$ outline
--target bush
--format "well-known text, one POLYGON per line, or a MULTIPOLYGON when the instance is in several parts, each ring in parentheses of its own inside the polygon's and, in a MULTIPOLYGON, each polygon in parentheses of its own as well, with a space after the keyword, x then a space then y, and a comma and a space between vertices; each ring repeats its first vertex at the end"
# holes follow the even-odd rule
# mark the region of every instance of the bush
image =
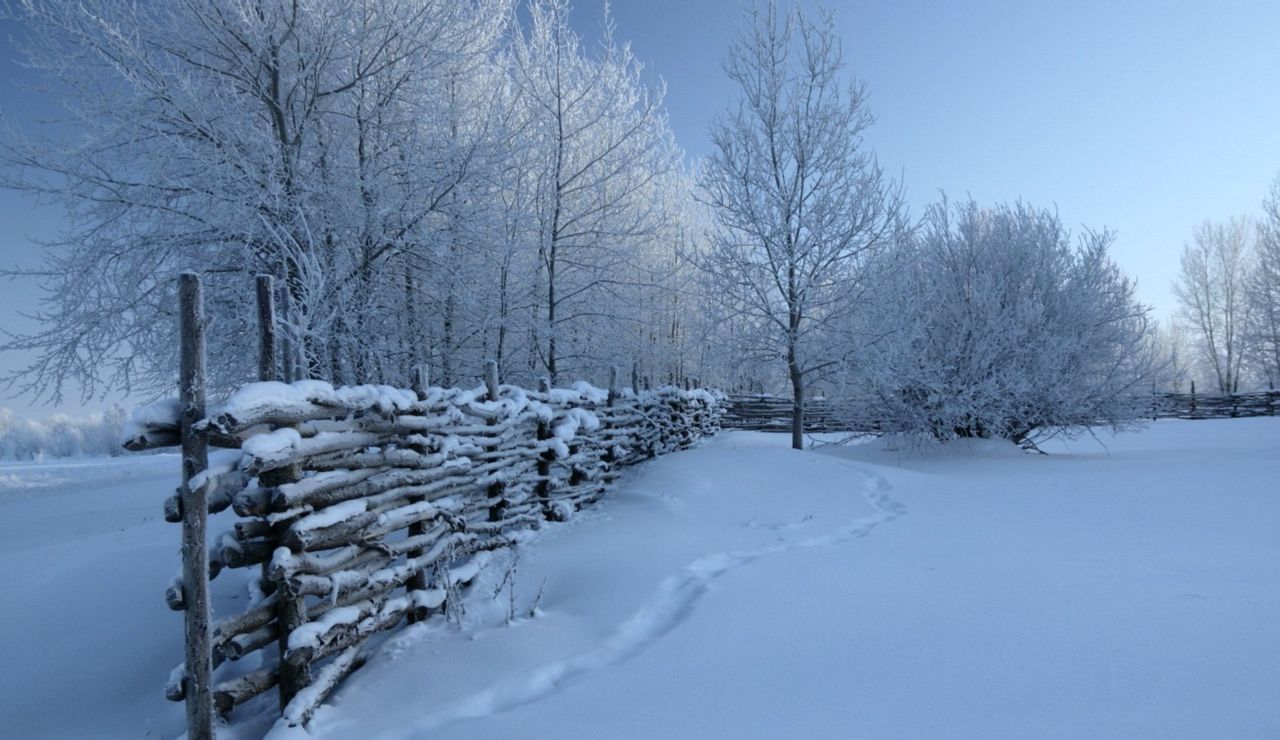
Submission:
POLYGON ((119 406, 104 412, 81 417, 73 417, 63 414, 55 415, 46 419, 35 420, 19 417, 10 410, 0 408, 0 460, 40 460, 44 459, 103 455, 116 456, 124 453, 120 443, 120 435, 127 416, 119 406))
POLYGON ((950 207, 945 201, 929 209, 917 235, 905 244, 876 290, 863 327, 880 337, 852 369, 852 379, 870 399, 868 413, 892 431, 925 434, 939 439, 994 436, 1023 441, 1044 431, 1078 429, 1098 424, 1121 426, 1137 418, 1148 404, 1153 361, 1153 330, 1148 309, 1134 301, 1134 286, 1107 257, 1111 233, 1085 231, 1074 244, 1055 213, 1019 204, 983 209, 971 201, 950 207))

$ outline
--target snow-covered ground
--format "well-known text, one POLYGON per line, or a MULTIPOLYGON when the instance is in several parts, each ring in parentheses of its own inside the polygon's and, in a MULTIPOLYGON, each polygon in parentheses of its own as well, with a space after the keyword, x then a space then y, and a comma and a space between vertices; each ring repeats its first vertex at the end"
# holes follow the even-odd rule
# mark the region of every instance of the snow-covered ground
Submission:
MULTIPOLYGON (((1280 419, 1156 423, 1138 434, 1050 443, 1039 456, 989 442, 940 450, 891 450, 884 442, 795 453, 783 435, 731 433, 633 469, 611 497, 566 525, 547 527, 522 547, 507 586, 498 567, 471 590, 460 626, 435 622, 404 629, 386 640, 311 723, 312 736, 326 738, 778 738, 1275 738, 1280 731, 1280 419)), ((181 732, 182 709, 163 700, 160 684, 180 656, 180 616, 165 609, 161 593, 176 568, 177 526, 162 522, 159 505, 177 478, 174 456, 0 468, 0 656, 0 735, 19 737, 171 737, 181 732)), ((220 603, 243 596, 225 576, 216 581, 220 603)), ((308 737, 301 731, 275 727, 275 738, 308 737)), ((267 729, 250 721, 239 734, 247 735, 267 729)))

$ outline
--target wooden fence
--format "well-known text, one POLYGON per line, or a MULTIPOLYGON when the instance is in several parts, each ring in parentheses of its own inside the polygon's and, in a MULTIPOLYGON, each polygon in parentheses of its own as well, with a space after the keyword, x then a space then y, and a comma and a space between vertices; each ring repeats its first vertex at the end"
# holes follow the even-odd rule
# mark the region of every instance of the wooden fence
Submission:
MULTIPOLYGON (((1191 393, 1155 393, 1151 395, 1149 418, 1208 419, 1262 416, 1274 416, 1280 413, 1280 391, 1267 391, 1226 395, 1207 395, 1191 393)), ((722 423, 725 428, 762 431, 791 432, 792 401, 789 397, 766 395, 734 394, 727 397, 725 414, 722 423)), ((851 400, 810 399, 805 403, 805 429, 809 432, 825 432, 878 433, 886 430, 886 426, 862 410, 864 405, 851 400)))
MULTIPOLYGON (((125 446, 135 450, 183 444, 183 487, 165 505, 166 520, 183 523, 183 566, 165 598, 186 616, 186 662, 172 673, 165 695, 187 703, 189 738, 212 738, 214 714, 226 716, 238 705, 276 688, 282 715, 290 725, 302 724, 344 676, 361 664, 361 648, 370 636, 443 610, 484 566, 488 552, 511 545, 510 532, 569 517, 575 509, 599 499, 623 466, 686 447, 719 429, 723 398, 715 392, 668 387, 638 392, 617 389, 615 372, 608 391, 581 382, 570 388, 532 391, 499 383, 494 363, 484 386, 473 390, 429 387, 422 370, 412 391, 383 386, 334 387, 320 381, 258 382, 243 387, 206 413, 203 376, 204 343, 199 280, 186 273, 181 282, 183 341, 181 398, 136 411, 125 446), (261 595, 243 611, 210 621, 207 580, 232 567, 261 569, 261 595), (210 539, 204 534, 208 513, 234 511, 234 527, 210 539), (208 446, 239 449, 232 462, 208 468, 208 446), (255 670, 236 670, 234 663, 250 655, 262 656, 255 670)), ((262 376, 274 373, 269 285, 258 292, 264 315, 262 376)))

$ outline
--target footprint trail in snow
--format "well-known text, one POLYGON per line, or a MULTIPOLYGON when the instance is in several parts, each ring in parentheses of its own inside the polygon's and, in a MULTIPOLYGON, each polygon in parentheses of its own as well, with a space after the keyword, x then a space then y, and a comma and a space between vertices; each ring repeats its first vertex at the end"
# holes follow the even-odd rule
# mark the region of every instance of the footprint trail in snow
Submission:
MULTIPOLYGON (((386 738, 416 736, 462 720, 476 719, 510 710, 545 698, 583 676, 628 660, 684 622, 716 579, 729 572, 763 558, 794 551, 827 548, 865 537, 881 525, 897 519, 906 513, 906 508, 887 494, 889 484, 879 476, 856 467, 853 471, 865 480, 862 496, 875 510, 874 514, 854 520, 831 533, 789 542, 783 541, 766 547, 703 555, 663 581, 644 605, 594 648, 563 660, 553 661, 511 677, 493 686, 434 712, 418 717, 411 728, 399 727, 395 732, 379 736, 386 738)), ((743 526, 753 528, 790 529, 797 525, 762 525, 754 519, 743 526)))

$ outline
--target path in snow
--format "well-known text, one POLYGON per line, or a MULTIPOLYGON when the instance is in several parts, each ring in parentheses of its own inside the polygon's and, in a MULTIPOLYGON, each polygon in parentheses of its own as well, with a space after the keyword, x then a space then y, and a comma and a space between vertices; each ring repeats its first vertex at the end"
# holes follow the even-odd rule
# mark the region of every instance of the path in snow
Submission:
MULTIPOLYGON (((558 659, 511 677, 439 711, 428 713, 379 737, 404 737, 432 732, 460 720, 477 718, 506 711, 544 698, 570 682, 583 679, 586 675, 626 661, 686 621, 714 581, 730 571, 746 566, 759 559, 799 550, 827 548, 869 535, 875 528, 904 514, 906 509, 886 494, 883 480, 864 472, 863 496, 876 510, 875 514, 857 519, 832 533, 791 542, 784 542, 756 549, 716 553, 701 556, 675 574, 664 579, 643 606, 597 646, 567 659, 558 659)), ((762 528, 778 531, 794 531, 809 520, 766 525, 762 528)), ((755 518, 743 526, 760 528, 755 518)))
POLYGON ((978 443, 924 452, 894 451, 881 444, 809 453, 788 451, 783 436, 728 434, 702 448, 646 465, 597 511, 529 546, 522 557, 519 593, 524 604, 546 577, 545 616, 503 628, 479 605, 462 632, 410 630, 384 650, 338 694, 312 730, 320 737, 503 739, 529 737, 692 740, 706 738, 883 738, 1192 740, 1280 737, 1280 639, 1280 495, 1280 419, 1247 419, 1218 422, 1161 422, 1140 433, 1047 444, 1050 455, 1027 455, 1006 444, 978 443), (905 504, 912 513, 862 539, 862 525, 900 515, 905 504))
MULTIPOLYGON (((355 730, 349 721, 382 701, 409 701, 421 709, 392 723, 361 723, 360 734, 378 738, 421 737, 450 725, 449 732, 468 733, 473 723, 458 723, 505 713, 592 682, 600 673, 619 671, 691 620, 718 582, 763 560, 838 547, 866 536, 880 525, 900 517, 906 509, 885 494, 885 481, 842 462, 778 448, 772 438, 736 442, 725 438, 633 470, 610 498, 574 526, 549 533, 528 548, 536 559, 521 579, 533 587, 544 576, 548 581, 542 616, 507 628, 478 627, 474 640, 451 641, 424 630, 393 642, 393 658, 375 661, 345 687, 334 711, 324 712, 311 728, 315 735, 341 737, 355 730), (423 695, 411 696, 402 687, 422 687, 411 675, 439 675, 423 695), (605 574, 587 568, 601 557, 602 546, 609 551, 605 574), (471 666, 456 685, 450 678, 457 666, 471 666), (666 547, 654 547, 654 537, 665 539, 666 547), (596 579, 610 581, 606 591, 596 579), (499 644, 511 651, 505 659, 499 644)), ((279 727, 273 738, 292 734, 279 727)))

